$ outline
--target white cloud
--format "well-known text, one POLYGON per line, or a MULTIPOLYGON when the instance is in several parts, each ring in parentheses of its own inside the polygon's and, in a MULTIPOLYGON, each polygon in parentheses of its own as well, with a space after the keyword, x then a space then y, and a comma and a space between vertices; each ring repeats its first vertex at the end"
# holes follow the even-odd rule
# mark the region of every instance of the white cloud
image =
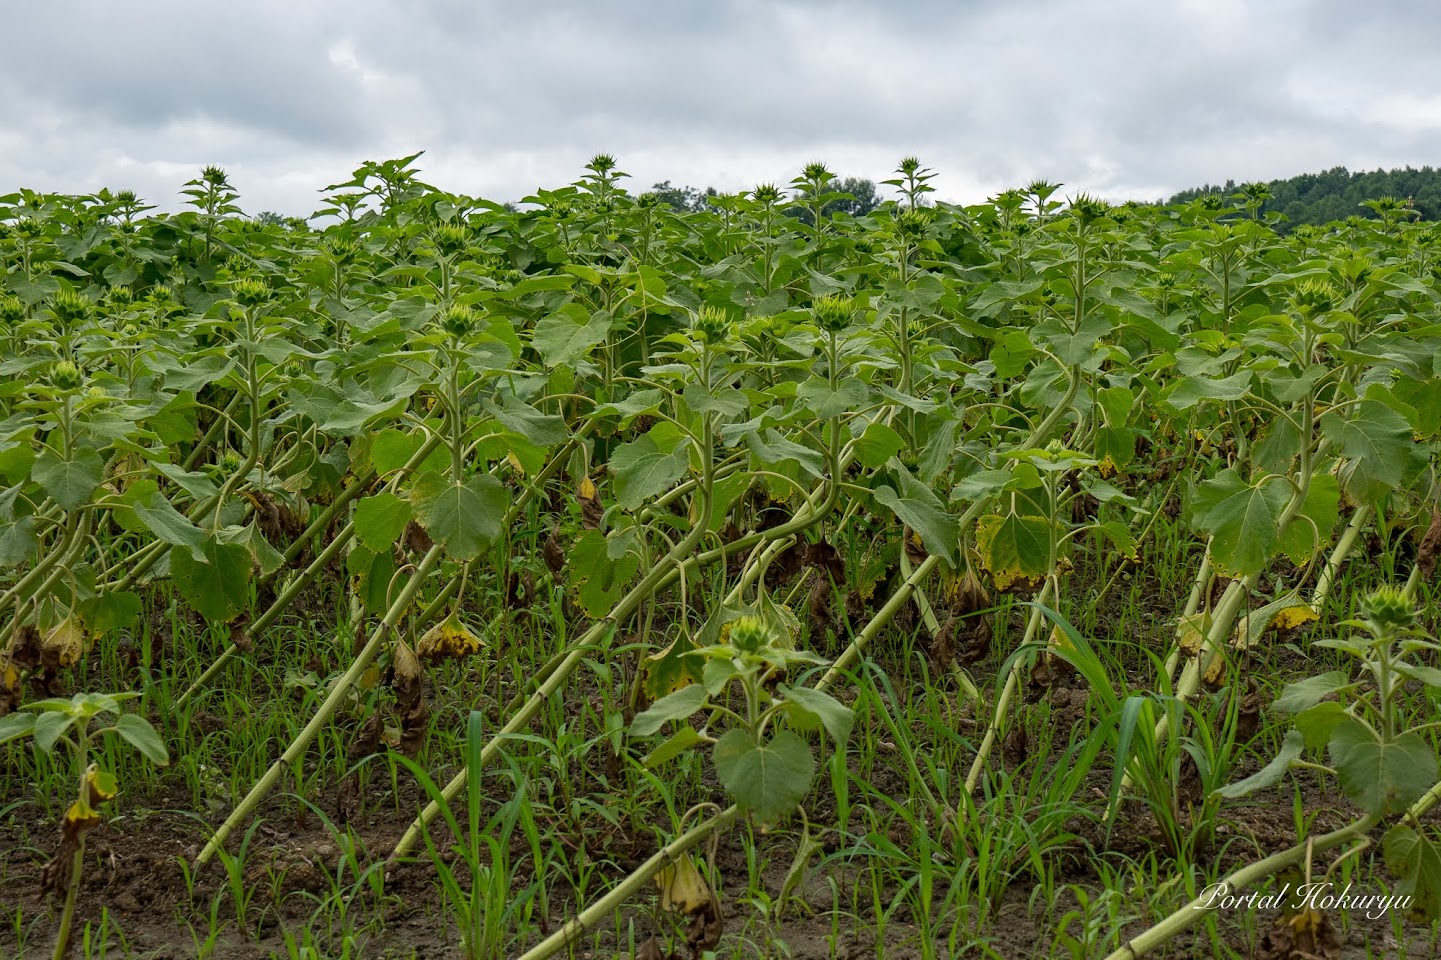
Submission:
POLYGON ((423 178, 448 190, 510 200, 576 179, 592 153, 613 152, 639 191, 660 180, 730 189, 790 179, 807 160, 822 159, 841 174, 883 179, 901 156, 915 154, 937 171, 940 196, 969 202, 1039 177, 1118 199, 1153 198, 1206 182, 1274 178, 1341 165, 1363 168, 1431 163, 1441 154, 1441 85, 1429 47, 1441 32, 1441 9, 1397 0, 1369 0, 1363 17, 1341 0, 1233 0, 1160 4, 1147 0, 804 2, 645 0, 527 4, 318 0, 220 5, 164 0, 17 5, 7 16, 13 43, 0 63, 0 193, 20 186, 75 192, 128 188, 173 209, 182 183, 207 162, 227 167, 247 209, 306 214, 320 205, 319 187, 342 180, 364 160, 403 156, 424 148, 423 178))

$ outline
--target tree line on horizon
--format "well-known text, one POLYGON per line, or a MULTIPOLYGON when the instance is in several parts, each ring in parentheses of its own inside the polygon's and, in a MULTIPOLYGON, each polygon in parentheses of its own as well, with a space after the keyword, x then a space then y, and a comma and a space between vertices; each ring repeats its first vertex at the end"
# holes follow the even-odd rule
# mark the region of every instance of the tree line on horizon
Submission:
MULTIPOLYGON (((1441 220, 1441 169, 1430 167, 1351 172, 1343 166, 1283 179, 1251 183, 1228 180, 1222 185, 1208 184, 1179 192, 1156 205, 1186 204, 1212 196, 1247 210, 1253 216, 1273 220, 1283 232, 1302 223, 1320 225, 1357 216, 1370 219, 1393 218, 1432 221, 1441 220)), ((826 214, 844 213, 857 217, 865 216, 881 204, 876 184, 867 178, 839 177, 831 189, 846 196, 826 205, 826 214)), ((714 188, 677 187, 669 180, 654 184, 648 193, 680 212, 712 210, 721 194, 714 188)), ((804 219, 810 212, 794 207, 794 214, 804 219)))

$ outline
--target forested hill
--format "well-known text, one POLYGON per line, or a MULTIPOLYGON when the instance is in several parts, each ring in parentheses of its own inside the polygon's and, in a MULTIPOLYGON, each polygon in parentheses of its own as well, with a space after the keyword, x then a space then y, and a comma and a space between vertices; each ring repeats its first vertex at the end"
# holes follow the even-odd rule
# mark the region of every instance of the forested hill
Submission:
MULTIPOLYGON (((1403 218, 1441 221, 1441 169, 1430 167, 1352 172, 1339 166, 1321 173, 1306 174, 1262 184, 1269 193, 1261 208, 1262 214, 1281 213, 1288 218, 1287 227, 1304 223, 1322 224, 1355 216, 1378 218, 1378 208, 1392 207, 1383 200, 1391 198, 1402 203, 1410 201, 1411 213, 1392 208, 1388 211, 1403 218)), ((1219 194, 1225 197, 1238 195, 1257 186, 1228 181, 1224 186, 1208 185, 1176 194, 1169 203, 1183 203, 1208 194, 1219 194)))

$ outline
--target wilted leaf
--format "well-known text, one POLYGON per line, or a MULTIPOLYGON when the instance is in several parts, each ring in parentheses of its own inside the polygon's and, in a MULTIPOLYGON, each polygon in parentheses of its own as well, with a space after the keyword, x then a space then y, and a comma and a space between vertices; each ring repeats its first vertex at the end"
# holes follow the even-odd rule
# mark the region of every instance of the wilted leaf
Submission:
POLYGON ((75 617, 67 617, 46 632, 41 646, 42 662, 50 669, 64 669, 72 667, 78 663, 88 648, 89 644, 89 636, 75 617))
POLYGON ((660 891, 661 908, 666 911, 690 915, 709 906, 714 896, 709 886, 701 876, 689 854, 681 854, 676 860, 661 869, 656 875, 656 881, 660 891))
POLYGON ((452 659, 459 659, 473 655, 482 647, 482 642, 456 614, 452 614, 426 631, 417 642, 415 653, 420 660, 434 663, 452 659))
POLYGON ((1230 799, 1240 798, 1278 783, 1290 769, 1292 762, 1300 758, 1305 747, 1304 736, 1298 731, 1292 730, 1287 733, 1281 749, 1275 758, 1258 772, 1242 780, 1222 787, 1215 791, 1217 795, 1230 799))

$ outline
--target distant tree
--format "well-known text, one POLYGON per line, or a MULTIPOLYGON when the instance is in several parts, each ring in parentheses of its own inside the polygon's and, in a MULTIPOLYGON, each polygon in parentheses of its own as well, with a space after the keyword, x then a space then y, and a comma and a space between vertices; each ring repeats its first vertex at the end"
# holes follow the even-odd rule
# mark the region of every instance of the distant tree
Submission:
POLYGON ((689 186, 676 187, 668 180, 653 185, 652 190, 645 195, 655 196, 678 212, 697 212, 712 209, 711 198, 718 196, 718 192, 711 186, 702 191, 689 186))
POLYGON ((1441 169, 1430 167, 1352 172, 1339 166, 1322 172, 1303 174, 1288 179, 1238 185, 1230 180, 1223 186, 1208 185, 1180 192, 1171 198, 1171 203, 1186 203, 1208 195, 1220 195, 1247 216, 1262 217, 1281 214, 1286 230, 1301 224, 1321 225, 1354 217, 1399 221, 1413 218, 1428 221, 1441 220, 1441 169))
MULTIPOLYGON (((842 213, 855 217, 863 217, 878 207, 880 202, 875 183, 869 179, 846 177, 833 179, 826 187, 824 192, 844 195, 826 203, 822 209, 822 216, 826 218, 842 213)), ((812 212, 806 204, 788 207, 787 213, 807 225, 812 224, 812 212)), ((797 195, 796 199, 804 200, 804 192, 797 195)))
POLYGON ((862 217, 873 211, 880 203, 877 193, 876 185, 872 180, 853 177, 847 177, 840 180, 835 186, 835 190, 848 196, 829 205, 826 209, 827 214, 846 213, 853 217, 862 217))
MULTIPOLYGON (((854 217, 862 217, 874 210, 880 203, 875 182, 867 179, 847 177, 830 183, 829 191, 847 195, 826 204, 823 215, 830 216, 843 212, 854 217)), ((656 197, 678 212, 696 212, 716 209, 713 200, 720 195, 713 186, 702 190, 690 186, 676 187, 668 180, 654 184, 646 195, 656 197)), ((790 214, 808 224, 810 220, 808 210, 792 208, 790 214)))

